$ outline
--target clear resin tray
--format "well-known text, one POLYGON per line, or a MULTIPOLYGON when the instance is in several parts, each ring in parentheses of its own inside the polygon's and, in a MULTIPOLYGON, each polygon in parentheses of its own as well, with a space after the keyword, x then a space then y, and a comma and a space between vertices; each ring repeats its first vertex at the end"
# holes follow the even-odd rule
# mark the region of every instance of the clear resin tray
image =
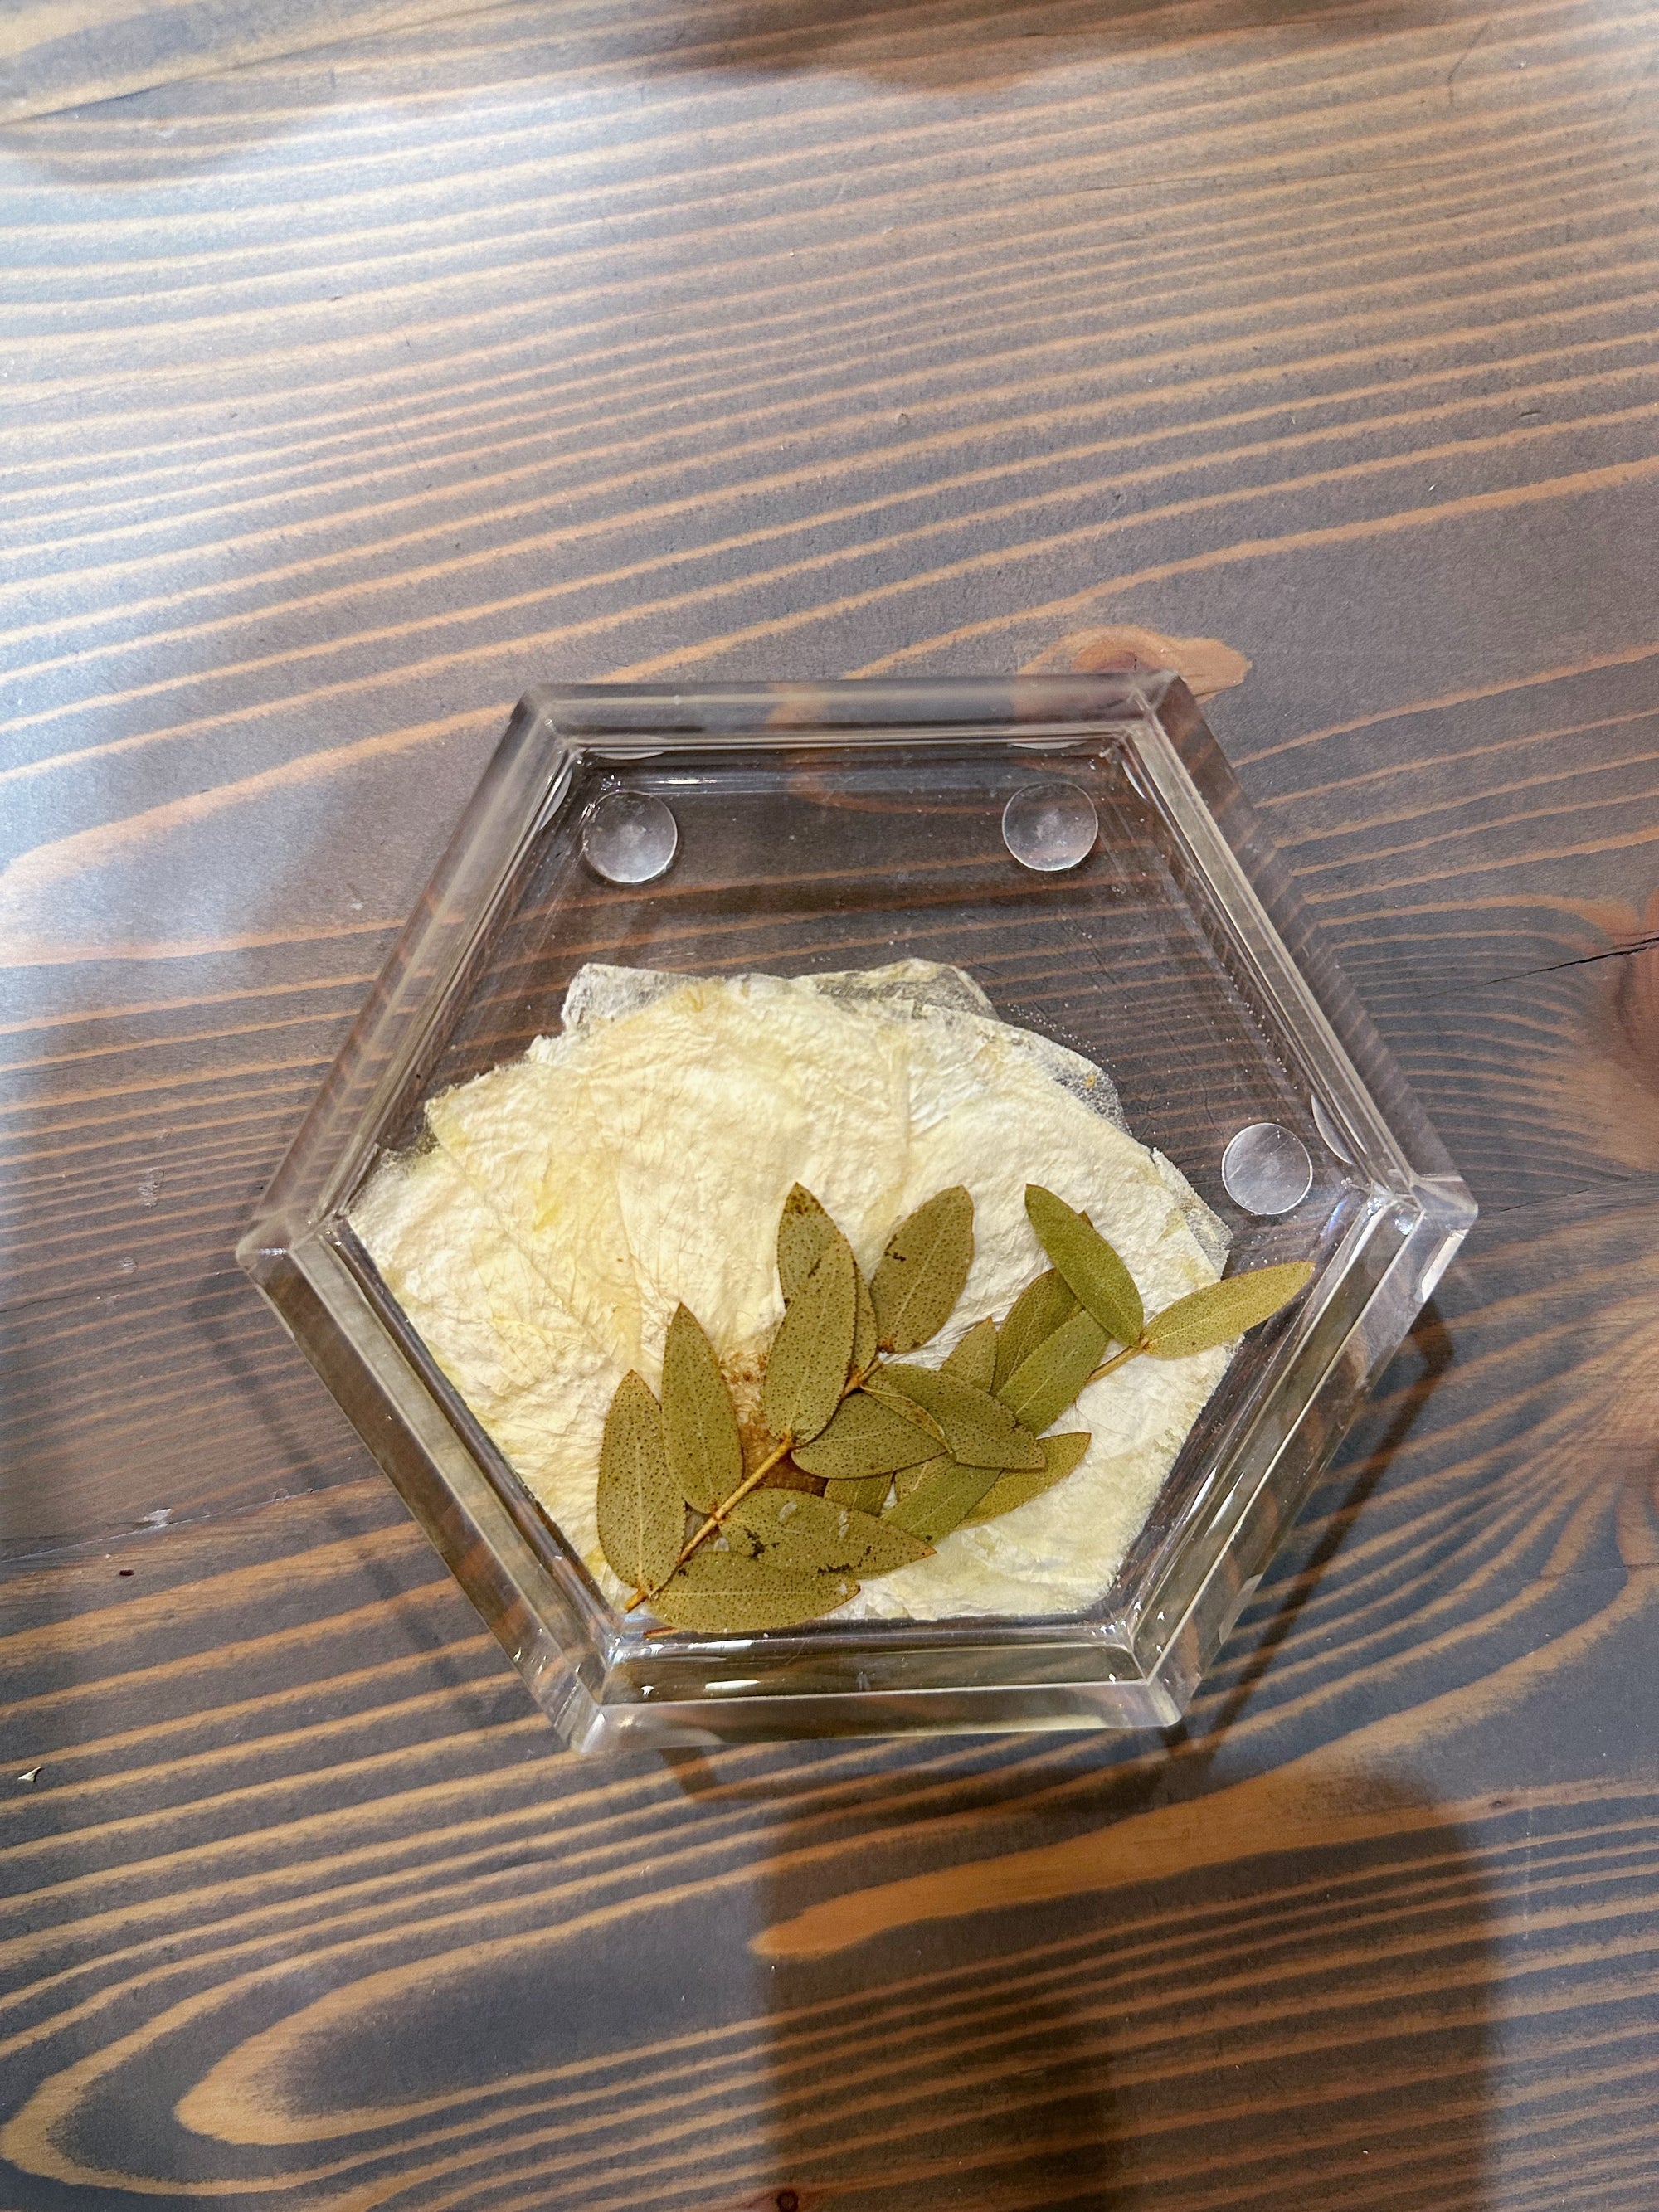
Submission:
POLYGON ((908 1731, 1167 1726, 1178 1719, 1300 1504, 1474 1220, 1474 1206, 1341 977, 1320 951, 1280 866, 1186 690, 1176 678, 1104 676, 689 688, 550 687, 527 695, 245 1239, 238 1257, 343 1407, 566 1741, 578 1748, 908 1731), (965 971, 1000 1018, 1090 1060, 1109 1077, 1128 1129, 1172 1162, 1231 1236, 1227 1272, 1297 1259, 1316 1270, 1305 1297, 1239 1346, 1106 1591, 1079 1613, 888 1620, 825 1619, 756 1635, 669 1631, 612 1601, 464 1402, 391 1294, 347 1218, 378 1161, 420 1142, 425 1102, 556 1035, 571 979, 590 963, 699 977, 819 975, 911 961, 965 971))

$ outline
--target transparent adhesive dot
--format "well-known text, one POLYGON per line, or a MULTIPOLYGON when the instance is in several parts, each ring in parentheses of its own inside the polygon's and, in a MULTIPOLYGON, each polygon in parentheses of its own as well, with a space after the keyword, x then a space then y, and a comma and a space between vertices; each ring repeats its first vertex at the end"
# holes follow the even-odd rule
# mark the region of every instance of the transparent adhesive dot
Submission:
POLYGON ((1015 793, 1006 803, 1002 817, 1003 839, 1011 855, 1022 865, 1035 871, 1048 872, 1068 870, 1079 865, 1092 852, 1098 831, 1097 814, 1090 796, 1074 783, 1055 781, 1033 785, 1015 793))
POLYGON ((583 854, 591 866, 604 878, 615 884, 636 884, 652 882, 667 870, 678 850, 678 831, 675 816, 665 802, 652 795, 615 790, 601 798, 590 813, 582 832, 583 854))
POLYGON ((1262 1122, 1249 1126, 1235 1133, 1224 1152, 1221 1165, 1222 1182, 1229 1196, 1243 1209, 1258 1215, 1278 1215, 1290 1212, 1306 1197, 1312 1185, 1312 1164, 1307 1148, 1293 1132, 1278 1124, 1262 1122))

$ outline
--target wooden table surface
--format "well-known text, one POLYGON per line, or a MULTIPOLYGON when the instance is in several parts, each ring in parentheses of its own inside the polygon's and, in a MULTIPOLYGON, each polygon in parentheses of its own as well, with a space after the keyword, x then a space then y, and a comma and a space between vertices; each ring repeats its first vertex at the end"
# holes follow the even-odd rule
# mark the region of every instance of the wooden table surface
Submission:
POLYGON ((4 1391, 0 2212, 202 2205, 349 2212, 1000 2212, 1059 2205, 1167 2212, 1650 2212, 1659 2199, 1659 460, 1655 342, 1659 21, 1650 3, 866 1, 568 5, 502 9, 14 126, 0 134, 0 775, 4 1391), (1187 1727, 1164 1738, 964 1738, 575 1760, 564 1755, 330 1402, 233 1267, 229 1247, 350 1021, 518 691, 532 679, 994 669, 1123 653, 1126 625, 1176 641, 1235 767, 1483 1206, 1482 1222, 1242 1624, 1187 1727))

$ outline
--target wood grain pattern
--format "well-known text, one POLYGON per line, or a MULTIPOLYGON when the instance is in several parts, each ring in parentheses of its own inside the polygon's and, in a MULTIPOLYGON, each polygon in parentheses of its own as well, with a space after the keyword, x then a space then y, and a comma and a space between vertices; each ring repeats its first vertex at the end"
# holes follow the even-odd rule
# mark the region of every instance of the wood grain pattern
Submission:
MULTIPOLYGON (((1655 799, 1655 15, 1551 0, 1490 9, 1031 0, 751 7, 501 9, 0 131, 0 2204, 15 2212, 203 2203, 469 2212, 1017 2212, 1026 2209, 1651 2212, 1659 2022, 1654 1672, 1659 1652, 1659 802, 1655 799), (1208 642, 1237 683, 1210 713, 1309 902, 1483 1202, 1483 1221, 1226 1650, 1188 1726, 1164 1739, 963 1739, 568 1762, 328 1403, 231 1271, 229 1244, 346 1030, 515 695, 534 678, 1013 667, 1114 627, 1208 642)), ((1034 1016, 1065 1002, 1058 952, 1020 978, 1034 1016)))
POLYGON ((286 6, 252 5, 246 0, 12 0, 0 25, 0 124, 14 122, 332 43, 344 37, 427 23, 489 4, 489 0, 289 0, 286 6))
POLYGON ((1318 2203, 1534 2203, 1570 2149, 1590 2204, 1633 2203, 1650 2146, 1630 2111, 1659 2035, 1647 1689, 1659 1631, 1659 1468, 1647 1408, 1608 1392, 1653 1371, 1658 1212, 1580 1199, 1545 1209, 1457 1267, 1360 1437, 1257 1599, 1190 1725, 1164 1747, 1109 1740, 823 1746, 584 1765, 560 1759, 455 1593, 373 1485, 141 1543, 13 1583, 14 1634, 0 1647, 11 1745, 41 1773, 7 1793, 8 1860, 22 1893, 1 1938, 11 1993, 0 2005, 13 2112, 0 2142, 31 2203, 147 2183, 167 2194, 366 2204, 747 2204, 793 2187, 805 2203, 1045 2204, 1173 2191, 1183 2205, 1282 2203, 1289 2157, 1318 2203))

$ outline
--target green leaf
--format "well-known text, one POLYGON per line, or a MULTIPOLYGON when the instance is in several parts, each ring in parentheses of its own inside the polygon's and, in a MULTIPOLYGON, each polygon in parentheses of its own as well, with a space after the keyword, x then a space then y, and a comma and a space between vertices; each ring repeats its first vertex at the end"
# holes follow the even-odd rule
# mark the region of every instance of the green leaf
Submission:
POLYGON ((995 1322, 988 1316, 969 1329, 943 1362, 941 1370, 988 1392, 993 1389, 997 1359, 998 1332, 995 1322))
POLYGON ((855 1325, 854 1262, 847 1241, 837 1236, 824 1249, 786 1311, 768 1355, 762 1393, 763 1416, 773 1437, 803 1441, 817 1435, 832 1419, 848 1378, 855 1325))
POLYGON ((945 1434, 930 1413, 891 1376, 887 1365, 879 1365, 860 1385, 863 1393, 873 1398, 926 1433, 933 1441, 933 1449, 945 1447, 945 1434))
POLYGON ((799 1468, 790 1456, 786 1456, 769 1469, 763 1477, 762 1487, 810 1492, 815 1495, 822 1494, 823 1486, 821 1480, 799 1468))
POLYGON ((726 1524, 732 1547, 750 1551, 779 1570, 793 1573, 835 1573, 868 1577, 883 1574, 929 1555, 931 1545, 899 1526, 827 1498, 761 1489, 752 1492, 732 1509, 726 1524))
POLYGON ((868 1515, 879 1516, 886 1502, 892 1478, 885 1473, 862 1478, 826 1483, 823 1495, 836 1504, 847 1505, 868 1515))
POLYGON ((661 1412, 654 1396, 638 1373, 629 1372, 618 1387, 607 1413, 601 1447, 597 1496, 598 1531, 603 1553, 612 1569, 630 1587, 649 1590, 671 1575, 684 1540, 685 1503, 666 1463, 661 1412))
POLYGON ((890 1474, 938 1454, 939 1439, 862 1389, 847 1398, 828 1426, 815 1440, 793 1453, 797 1464, 809 1473, 839 1483, 890 1474))
MULTIPOLYGON (((780 1283, 786 1306, 795 1297, 825 1249, 842 1234, 813 1194, 797 1182, 786 1199, 778 1231, 777 1256, 780 1283)), ((855 1327, 850 1370, 860 1376, 869 1369, 877 1356, 877 1332, 873 1306, 867 1284, 854 1260, 855 1327)))
POLYGON ((1182 1358, 1229 1343, 1266 1320, 1300 1293, 1312 1279, 1314 1269, 1309 1263, 1291 1263, 1257 1269, 1214 1284, 1178 1300, 1157 1316, 1146 1327, 1146 1350, 1162 1358, 1182 1358))
POLYGON ((939 1452, 928 1460, 896 1472, 892 1479, 895 1506, 908 1498, 916 1490, 933 1480, 945 1466, 956 1464, 948 1452, 939 1452))
POLYGON ((687 1503, 706 1515, 740 1484, 744 1473, 742 1448, 733 1406, 714 1350, 699 1323, 682 1303, 669 1324, 664 1352, 662 1409, 665 1444, 669 1469, 687 1503))
POLYGON ((945 1455, 928 1464, 902 1497, 898 1497, 886 1516, 888 1521, 933 1544, 964 1520, 999 1479, 995 1469, 964 1466, 945 1455))
POLYGON ((966 1465, 1001 1468, 1039 1467, 1043 1457, 1036 1437, 1018 1424, 1008 1408, 988 1393, 946 1372, 915 1365, 889 1364, 883 1369, 884 1379, 914 1399, 937 1424, 951 1456, 966 1465))
POLYGON ((1040 1436, 1071 1405, 1103 1358, 1109 1340, 1109 1334, 1086 1309, 1082 1309, 1042 1341, 995 1394, 1029 1431, 1040 1436))
POLYGON ((1127 1346, 1138 1342, 1145 1325, 1143 1302, 1126 1265, 1108 1242, 1084 1218, 1051 1192, 1033 1183, 1026 1188, 1026 1209, 1034 1230, 1060 1276, 1110 1337, 1127 1346))
POLYGON ((777 1265, 781 1289, 786 1305, 792 1301, 804 1285, 822 1254, 840 1233, 830 1216, 813 1194, 799 1182, 793 1186, 784 1203, 777 1235, 777 1265))
POLYGON ((794 1574, 780 1571, 762 1560, 706 1546, 695 1553, 650 1601, 653 1613, 672 1626, 712 1634, 745 1634, 794 1626, 831 1611, 857 1594, 859 1584, 851 1576, 831 1574, 794 1574))
POLYGON ((963 1525, 975 1525, 996 1517, 1040 1496, 1073 1473, 1081 1462, 1091 1440, 1089 1432, 1066 1432, 1041 1439, 1045 1464, 1041 1469, 1014 1471, 1000 1476, 965 1518, 963 1525))
POLYGON ((871 1285, 880 1344, 889 1350, 904 1353, 928 1342, 950 1317, 966 1283, 974 1253, 973 1200, 966 1188, 957 1185, 939 1194, 902 1221, 888 1243, 871 1285))
POLYGON ((1078 1310, 1079 1299, 1056 1269, 1049 1268, 1039 1275, 1020 1292, 1001 1325, 998 1338, 996 1367, 990 1387, 997 1391, 1030 1354, 1078 1310))
POLYGON ((850 1372, 858 1377, 866 1376, 878 1361, 878 1333, 872 1293, 861 1270, 854 1261, 855 1319, 854 1346, 850 1365, 850 1372))

